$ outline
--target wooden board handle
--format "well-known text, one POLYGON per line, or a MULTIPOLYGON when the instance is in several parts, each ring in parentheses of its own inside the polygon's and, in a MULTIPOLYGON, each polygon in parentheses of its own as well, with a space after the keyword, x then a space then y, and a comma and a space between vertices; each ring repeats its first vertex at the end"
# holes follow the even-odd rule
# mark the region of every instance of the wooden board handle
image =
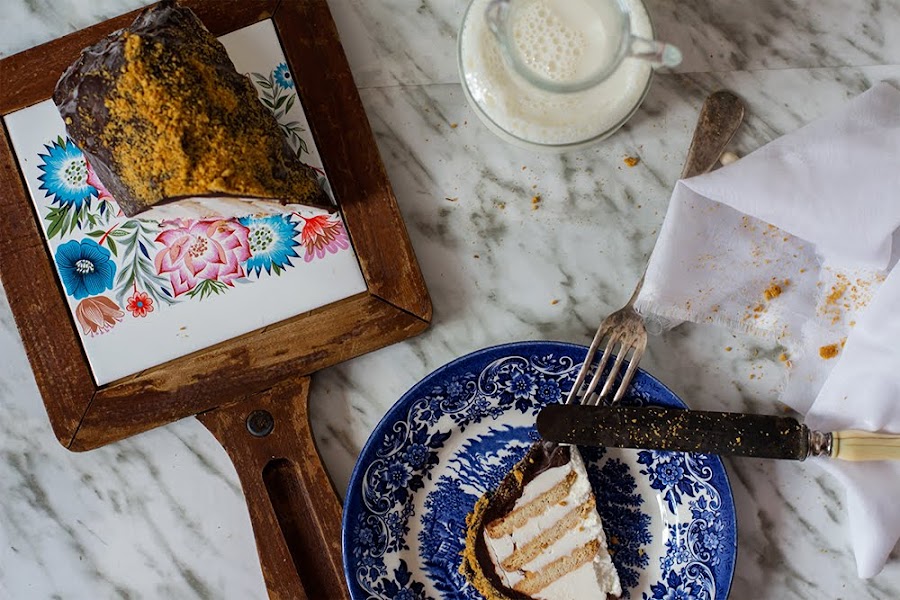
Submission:
POLYGON ((833 432, 832 457, 844 460, 855 461, 900 460, 900 435, 896 434, 881 433, 853 430, 845 430, 833 432))
POLYGON ((331 482, 323 467, 311 433, 307 403, 309 377, 290 379, 261 394, 196 415, 227 451, 237 471, 247 501, 262 569, 270 600, 349 600, 342 568, 341 545, 341 507, 331 482))

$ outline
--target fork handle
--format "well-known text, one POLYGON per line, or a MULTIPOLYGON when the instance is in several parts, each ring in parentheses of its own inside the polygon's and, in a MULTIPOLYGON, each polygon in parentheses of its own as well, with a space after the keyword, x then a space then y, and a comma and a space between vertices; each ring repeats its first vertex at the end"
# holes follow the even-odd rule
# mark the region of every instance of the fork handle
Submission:
POLYGON ((701 109, 681 177, 683 179, 706 173, 716 165, 728 144, 741 124, 744 114, 744 106, 740 99, 730 91, 720 90, 707 97, 701 109))

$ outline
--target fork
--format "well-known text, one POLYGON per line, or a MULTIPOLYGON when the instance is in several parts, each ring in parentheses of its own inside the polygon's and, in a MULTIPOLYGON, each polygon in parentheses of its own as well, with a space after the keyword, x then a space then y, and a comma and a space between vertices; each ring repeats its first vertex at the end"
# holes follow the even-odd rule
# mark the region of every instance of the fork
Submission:
MULTIPOLYGON (((628 389, 647 346, 647 334, 643 319, 633 307, 642 288, 646 272, 646 268, 627 303, 620 309, 612 313, 602 321, 589 348, 586 358, 568 395, 565 404, 572 404, 580 397, 583 405, 598 405, 611 391, 627 355, 632 353, 627 368, 612 399, 613 405, 621 400, 628 389), (608 340, 596 369, 586 389, 581 391, 597 352, 604 339, 608 340), (604 371, 614 351, 618 347, 614 361, 604 382, 604 371)), ((680 180, 707 172, 715 166, 743 119, 744 107, 739 98, 731 92, 722 90, 711 94, 705 101, 701 109, 680 180)))

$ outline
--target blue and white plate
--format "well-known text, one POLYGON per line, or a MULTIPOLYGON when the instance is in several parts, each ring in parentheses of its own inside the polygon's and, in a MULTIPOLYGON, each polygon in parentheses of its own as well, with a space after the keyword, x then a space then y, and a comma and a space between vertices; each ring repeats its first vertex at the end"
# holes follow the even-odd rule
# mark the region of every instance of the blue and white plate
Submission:
MULTIPOLYGON (((489 348, 461 358, 435 371, 408 391, 378 424, 362 451, 351 478, 344 506, 343 533, 344 570, 353 600, 423 600, 427 598, 454 600, 481 600, 481 595, 458 573, 465 536, 465 516, 484 492, 495 487, 537 437, 534 427, 535 416, 545 404, 559 402, 572 385, 587 351, 581 346, 551 342, 524 342, 489 348)), ((735 563, 736 527, 733 498, 721 459, 708 455, 620 449, 581 448, 626 597, 635 600, 724 600, 728 595, 735 563)), ((647 373, 638 370, 631 393, 631 404, 685 407, 673 393, 647 373)))

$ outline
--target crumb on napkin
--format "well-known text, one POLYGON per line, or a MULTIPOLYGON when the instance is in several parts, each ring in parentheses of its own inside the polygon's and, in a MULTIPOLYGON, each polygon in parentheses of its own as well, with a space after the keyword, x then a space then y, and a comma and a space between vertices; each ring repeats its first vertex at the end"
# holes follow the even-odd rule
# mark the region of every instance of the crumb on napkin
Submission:
POLYGON ((837 356, 839 352, 839 344, 830 344, 819 348, 819 355, 821 358, 826 360, 831 359, 837 356))

